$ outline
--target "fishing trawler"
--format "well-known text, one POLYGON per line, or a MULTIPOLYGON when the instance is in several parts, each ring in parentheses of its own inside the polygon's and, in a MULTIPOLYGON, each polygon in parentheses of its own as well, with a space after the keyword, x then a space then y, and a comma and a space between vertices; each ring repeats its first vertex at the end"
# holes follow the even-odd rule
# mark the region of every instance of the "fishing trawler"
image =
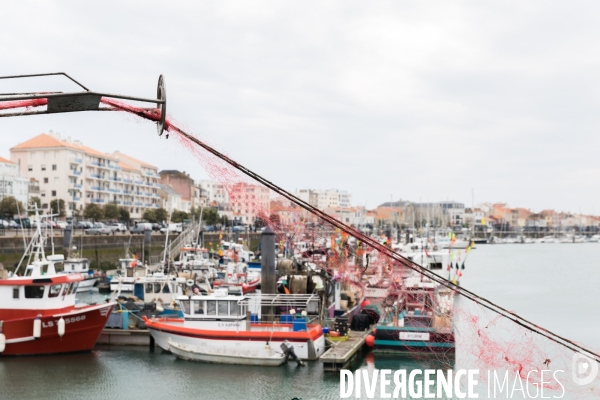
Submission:
POLYGON ((414 276, 404 279, 400 286, 395 287, 389 296, 384 299, 382 303, 383 315, 376 327, 374 338, 371 342, 376 353, 397 353, 409 355, 443 353, 447 355, 454 355, 455 347, 455 339, 452 321, 453 299, 453 291, 424 277, 414 276))
MULTIPOLYGON (((47 238, 42 235, 41 223, 37 223, 35 232, 14 274, 8 278, 0 280, 0 296, 3 300, 0 307, 0 356, 17 355, 37 355, 78 352, 92 350, 114 306, 111 302, 92 305, 76 305, 76 293, 79 285, 85 278, 79 273, 57 272, 57 266, 64 261, 64 255, 46 255, 44 249, 47 238), (27 262, 21 277, 19 273, 22 262, 27 262)), ((35 219, 39 222, 41 218, 36 211, 35 219)))
POLYGON ((227 289, 221 288, 206 296, 179 296, 178 300, 184 315, 183 319, 144 318, 145 324, 150 331, 157 345, 168 351, 172 350, 168 340, 178 345, 194 349, 202 348, 204 352, 212 354, 224 353, 230 356, 242 356, 248 353, 259 353, 267 347, 278 348, 287 340, 293 345, 295 353, 300 359, 317 360, 325 350, 325 339, 320 325, 307 320, 307 316, 318 312, 319 297, 315 295, 272 295, 242 296, 230 294, 227 289), (274 314, 261 313, 265 307, 269 307, 274 314), (281 312, 284 307, 287 311, 281 312))

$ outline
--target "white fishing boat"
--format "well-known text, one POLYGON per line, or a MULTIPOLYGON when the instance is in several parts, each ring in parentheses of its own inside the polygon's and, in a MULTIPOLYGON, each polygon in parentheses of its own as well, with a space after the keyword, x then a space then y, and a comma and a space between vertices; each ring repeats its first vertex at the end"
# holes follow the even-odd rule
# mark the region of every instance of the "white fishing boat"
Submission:
POLYGON ((316 322, 320 308, 320 300, 318 295, 283 295, 279 294, 250 296, 246 295, 232 295, 227 289, 221 288, 206 296, 178 296, 177 300, 181 308, 184 318, 180 319, 170 318, 144 318, 145 323, 157 345, 165 350, 170 351, 169 341, 184 345, 192 349, 203 348, 205 352, 214 353, 225 349, 232 354, 241 354, 260 353, 266 345, 277 348, 288 341, 292 343, 295 355, 300 359, 317 360, 325 350, 325 340, 321 325, 316 322))
POLYGON ((285 354, 281 352, 277 352, 269 347, 260 349, 232 349, 228 348, 214 349, 209 349, 205 346, 199 346, 189 345, 173 342, 169 337, 168 343, 171 353, 178 358, 185 360, 212 363, 242 365, 265 366, 281 366, 285 361, 285 354))
POLYGON ((63 261, 64 269, 64 273, 76 273, 80 274, 85 278, 79 284, 77 291, 77 293, 89 291, 93 288, 98 278, 94 274, 90 274, 89 264, 89 260, 86 258, 70 257, 63 261))

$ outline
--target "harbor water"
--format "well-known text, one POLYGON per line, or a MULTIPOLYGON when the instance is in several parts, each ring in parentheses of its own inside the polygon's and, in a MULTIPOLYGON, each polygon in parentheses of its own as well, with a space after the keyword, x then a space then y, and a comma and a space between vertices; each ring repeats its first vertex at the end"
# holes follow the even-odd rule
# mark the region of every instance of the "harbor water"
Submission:
MULTIPOLYGON (((213 365, 181 361, 159 349, 114 347, 97 347, 92 353, 42 357, 0 358, 0 399, 129 399, 294 399, 338 399, 340 395, 340 379, 338 373, 325 373, 320 362, 309 362, 302 368, 291 362, 279 368, 213 365)), ((600 291, 597 286, 600 281, 600 244, 595 243, 579 244, 526 244, 480 245, 470 253, 463 272, 462 286, 557 333, 595 349, 600 349, 600 291)), ((366 352, 352 365, 352 369, 362 368, 399 369, 423 368, 422 364, 406 358, 374 356, 366 352)))

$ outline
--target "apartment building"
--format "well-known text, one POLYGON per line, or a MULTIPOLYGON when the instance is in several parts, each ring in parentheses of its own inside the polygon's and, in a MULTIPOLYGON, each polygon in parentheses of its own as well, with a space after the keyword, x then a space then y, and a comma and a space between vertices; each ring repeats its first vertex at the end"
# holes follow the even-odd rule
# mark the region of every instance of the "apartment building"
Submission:
POLYGON ((29 180, 21 175, 18 164, 6 159, 0 157, 0 195, 2 199, 11 195, 26 206, 29 199, 29 180))
POLYGON ((352 195, 345 191, 334 189, 323 190, 301 189, 296 191, 295 195, 302 200, 322 210, 326 208, 347 208, 351 207, 352 201, 352 195))
POLYGON ((229 196, 231 209, 233 213, 233 219, 238 223, 249 224, 253 224, 258 216, 265 216, 267 219, 270 215, 270 206, 269 189, 261 186, 242 183, 237 183, 232 186, 229 196))
POLYGON ((208 180, 198 180, 194 183, 199 193, 199 197, 206 198, 208 204, 217 205, 221 205, 229 202, 228 194, 224 185, 220 183, 208 180))
POLYGON ((87 204, 97 204, 101 206, 113 202, 126 208, 133 219, 141 218, 146 209, 160 207, 158 172, 156 167, 119 152, 107 154, 86 146, 80 142, 69 138, 64 139, 57 133, 42 134, 17 145, 10 150, 12 162, 17 164, 22 174, 31 180, 39 182, 39 193, 43 208, 48 208, 51 200, 58 199, 65 200, 68 215, 82 212, 87 204))

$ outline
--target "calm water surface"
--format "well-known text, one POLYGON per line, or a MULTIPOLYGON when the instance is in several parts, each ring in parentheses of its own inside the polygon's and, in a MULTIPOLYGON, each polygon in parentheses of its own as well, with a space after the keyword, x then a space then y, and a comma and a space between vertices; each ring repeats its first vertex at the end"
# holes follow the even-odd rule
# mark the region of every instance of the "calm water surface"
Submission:
MULTIPOLYGON (((323 372, 320 362, 309 363, 305 368, 291 363, 279 368, 211 365, 181 361, 158 349, 150 352, 147 348, 99 347, 91 353, 62 356, 15 358, 0 358, 0 399, 174 399, 291 399, 295 397, 305 399, 339 399, 339 375, 323 372)), ((463 286, 558 333, 597 349, 600 347, 600 244, 583 244, 481 245, 469 255, 462 282, 463 286)), ((390 368, 423 368, 423 364, 407 359, 374 356, 367 354, 359 358, 352 368, 390 368)))

